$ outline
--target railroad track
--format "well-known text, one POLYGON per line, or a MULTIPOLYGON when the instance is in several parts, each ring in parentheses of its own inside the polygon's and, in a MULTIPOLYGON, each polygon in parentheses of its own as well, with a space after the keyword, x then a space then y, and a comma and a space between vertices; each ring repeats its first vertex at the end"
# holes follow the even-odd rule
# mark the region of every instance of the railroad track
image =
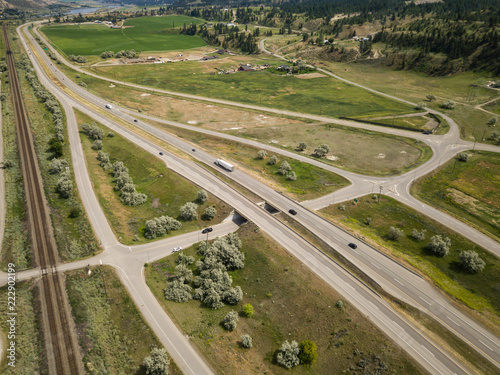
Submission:
POLYGON ((59 261, 58 252, 45 199, 41 175, 39 170, 29 123, 16 70, 7 30, 4 23, 3 33, 6 49, 6 57, 14 106, 19 148, 30 226, 31 236, 35 261, 40 267, 42 271, 42 279, 40 287, 40 293, 44 330, 46 353, 48 363, 49 373, 60 374, 83 374, 77 340, 72 327, 72 320, 66 294, 61 275, 57 271, 57 265, 59 261))

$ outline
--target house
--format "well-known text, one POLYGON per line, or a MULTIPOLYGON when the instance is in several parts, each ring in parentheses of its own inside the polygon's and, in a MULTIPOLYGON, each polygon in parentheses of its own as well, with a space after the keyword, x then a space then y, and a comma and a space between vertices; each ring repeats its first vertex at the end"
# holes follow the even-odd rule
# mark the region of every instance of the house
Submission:
POLYGON ((248 65, 241 65, 238 69, 238 71, 246 72, 255 70, 250 66, 248 65))
POLYGON ((280 70, 282 70, 287 71, 291 69, 290 66, 286 65, 287 64, 283 64, 281 65, 277 68, 275 69, 280 70))
POLYGON ((365 37, 361 38, 361 41, 366 41, 364 42, 370 41, 370 38, 368 37, 365 37))
POLYGON ((203 56, 200 60, 204 61, 216 59, 219 57, 214 55, 213 55, 211 56, 203 56))

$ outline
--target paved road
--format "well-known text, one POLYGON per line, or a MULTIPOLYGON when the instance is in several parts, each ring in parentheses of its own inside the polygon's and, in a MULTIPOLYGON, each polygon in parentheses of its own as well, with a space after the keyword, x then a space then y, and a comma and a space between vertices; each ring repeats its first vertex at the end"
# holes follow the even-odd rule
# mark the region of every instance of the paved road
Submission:
MULTIPOLYGON (((278 243, 294 254, 335 288, 345 295, 347 299, 368 316, 391 337, 401 344, 404 348, 433 373, 467 373, 431 342, 422 337, 420 333, 399 316, 381 299, 337 265, 313 248, 301 238, 260 208, 252 203, 204 169, 193 163, 168 154, 163 150, 167 164, 172 169, 179 172, 226 201, 230 201, 235 208, 275 238, 278 243)), ((45 78, 41 80, 52 90, 58 92, 58 99, 63 101, 66 107, 68 103, 86 112, 91 112, 92 117, 124 135, 146 150, 155 154, 161 150, 158 146, 113 123, 93 110, 69 97, 45 78)), ((79 188, 81 195, 90 194, 95 201, 95 196, 92 191, 88 192, 79 188)), ((39 75, 45 76, 40 70, 36 60, 32 60, 39 75)), ((109 253, 112 247, 106 248, 103 254, 109 253)), ((72 148, 81 146, 72 143, 72 148)), ((212 162, 214 157, 207 155, 212 162)), ((185 143, 183 147, 192 147, 185 143)), ((91 220, 93 215, 88 215, 91 220)))
MULTIPOLYGON (((376 258, 379 253, 362 244, 365 248, 357 259, 353 259, 347 247, 338 251, 358 265, 362 264, 364 271, 391 293, 433 315, 446 326, 477 348, 487 357, 498 363, 494 358, 496 355, 495 350, 490 347, 491 343, 498 343, 498 339, 461 312, 457 310, 432 287, 426 283, 419 282, 412 273, 402 269, 396 263, 389 261, 383 255, 376 258), (425 303, 427 295, 435 298, 437 303, 425 303), (462 325, 453 323, 453 319, 461 319, 462 325), (483 337, 478 338, 478 331, 483 337)), ((301 214, 299 220, 312 231, 323 238, 329 238, 331 245, 335 247, 339 243, 343 244, 353 241, 351 236, 327 223, 318 224, 318 217, 299 206, 295 207, 293 203, 264 185, 257 182, 239 171, 236 171, 229 176, 236 180, 281 209, 286 211, 290 207, 294 207, 301 214), (241 179, 236 178, 240 175, 241 179)), ((192 146, 144 123, 138 122, 137 126, 189 153, 192 146)), ((82 95, 102 108, 106 102, 84 91, 82 95)), ((197 152, 195 157, 210 165, 214 158, 209 154, 197 152)), ((113 109, 112 113, 130 122, 134 121, 132 117, 123 116, 118 112, 118 107, 113 109)), ((452 147, 447 147, 445 151, 452 155, 456 153, 452 147)), ((433 163, 437 164, 442 161, 434 157, 433 163)), ((73 89, 74 83, 68 81, 67 85, 73 89)), ((81 91, 80 87, 75 87, 75 91, 81 91)), ((447 157, 445 153, 440 159, 447 157)), ((433 169, 433 164, 429 163, 433 169)))
MULTIPOLYGON (((403 175, 385 179, 382 184, 379 179, 369 176, 359 176, 351 188, 347 188, 306 203, 307 208, 319 209, 327 206, 333 202, 339 202, 346 198, 354 198, 363 195, 372 190, 375 183, 382 187, 382 193, 392 194, 394 198, 429 216, 442 224, 446 225, 487 250, 500 257, 500 246, 494 239, 445 213, 430 206, 424 204, 409 194, 409 190, 402 190, 397 188, 415 179, 426 175, 438 166, 453 158, 457 153, 474 147, 479 150, 498 152, 500 148, 492 145, 478 144, 460 140, 458 126, 451 118, 440 112, 426 108, 426 111, 441 115, 450 125, 450 130, 445 136, 425 135, 398 129, 394 129, 319 116, 289 111, 283 111, 265 107, 249 105, 228 101, 155 89, 148 87, 106 78, 72 65, 68 62, 46 41, 42 35, 37 34, 59 58, 66 65, 85 74, 117 84, 193 99, 257 110, 311 119, 324 122, 337 124, 417 139, 424 142, 432 148, 434 155, 431 161, 403 175)), ((417 104, 366 87, 347 80, 323 69, 317 69, 324 73, 347 83, 361 88, 382 96, 414 106, 417 104)), ((98 105, 102 105, 103 101, 94 101, 94 96, 76 84, 67 80, 65 84, 71 87, 72 91, 77 92, 88 100, 93 101, 98 105)), ((332 169, 322 163, 312 163, 312 159, 299 159, 333 171, 347 178, 353 182, 353 174, 339 169, 332 169)), ((287 156, 298 159, 298 155, 291 153, 286 153, 287 156)), ((210 133, 211 132, 192 127, 191 130, 210 133)), ((264 47, 263 40, 260 46, 263 51, 269 53, 264 47)), ((251 141, 240 139, 238 141, 250 144, 251 141)), ((262 145, 259 147, 269 149, 269 146, 262 145)), ((228 136, 217 133, 221 137, 228 136)), ((276 151, 285 154, 283 150, 276 151)), ((283 59, 285 57, 274 55, 283 59)))

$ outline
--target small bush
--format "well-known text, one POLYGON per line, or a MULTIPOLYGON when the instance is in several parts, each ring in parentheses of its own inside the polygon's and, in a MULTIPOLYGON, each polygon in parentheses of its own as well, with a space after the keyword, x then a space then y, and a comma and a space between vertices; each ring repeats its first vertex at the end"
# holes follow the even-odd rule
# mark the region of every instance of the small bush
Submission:
POLYGON ((425 237, 426 229, 422 229, 421 231, 418 231, 415 227, 412 231, 412 236, 415 240, 422 241, 426 238, 425 237))
POLYGON ((291 181, 295 181, 297 180, 297 176, 295 172, 293 171, 292 171, 288 173, 286 179, 291 181))
POLYGON ((342 309, 344 305, 343 301, 342 300, 338 300, 336 304, 336 307, 340 309, 342 309))
POLYGON ((462 162, 467 162, 469 159, 469 154, 465 152, 463 152, 458 155, 458 160, 462 162))
POLYGON ((301 363, 310 365, 316 360, 318 355, 317 352, 317 347, 315 343, 309 340, 305 340, 301 342, 300 347, 300 351, 299 358, 301 363))
POLYGON ((448 100, 446 101, 444 101, 441 105, 442 108, 447 109, 454 109, 456 107, 456 103, 454 101, 448 100))
POLYGON ((401 238, 403 237, 404 233, 401 229, 391 226, 389 230, 388 237, 390 240, 397 241, 401 238))
POLYGON ((276 155, 272 155, 269 160, 268 163, 270 165, 274 165, 276 164, 278 159, 276 155))
POLYGON ((431 241, 427 246, 428 249, 432 252, 439 256, 443 257, 447 255, 451 246, 451 241, 448 237, 444 238, 443 239, 440 235, 436 235, 432 237, 431 236, 431 241))
POLYGON ((103 147, 102 142, 101 140, 95 140, 92 145, 91 148, 94 150, 102 150, 103 147))
POLYGON ((197 202, 201 204, 205 203, 208 199, 208 193, 204 190, 199 190, 197 193, 197 202))
POLYGON ((257 159, 263 160, 261 159, 263 159, 267 156, 267 152, 265 150, 262 150, 258 151, 257 155, 257 159))
POLYGON ((300 363, 299 355, 300 351, 298 344, 294 341, 291 342, 285 341, 280 348, 276 358, 278 364, 288 369, 290 369, 296 366, 300 363))
POLYGON ((298 148, 299 151, 304 151, 307 147, 307 143, 303 142, 300 142, 298 148))
POLYGON ((192 202, 187 202, 186 204, 181 207, 180 213, 183 219, 186 220, 196 220, 198 217, 197 208, 198 210, 198 205, 192 202))
POLYGON ((245 304, 242 311, 244 316, 245 316, 249 318, 253 316, 254 314, 254 309, 252 305, 250 304, 245 304))
POLYGON ((287 174, 291 169, 291 167, 287 161, 286 160, 282 162, 279 168, 278 173, 282 175, 287 175, 287 174))
POLYGON ((252 348, 253 344, 252 341, 252 337, 248 334, 246 334, 241 336, 242 344, 243 347, 246 348, 252 348))
POLYGON ((232 310, 223 318, 222 323, 223 325, 227 330, 232 331, 237 327, 238 320, 239 320, 237 312, 233 310, 232 310))
POLYGON ((467 271, 471 273, 477 273, 483 270, 486 264, 479 256, 477 252, 470 250, 466 251, 459 252, 459 257, 461 266, 467 271))

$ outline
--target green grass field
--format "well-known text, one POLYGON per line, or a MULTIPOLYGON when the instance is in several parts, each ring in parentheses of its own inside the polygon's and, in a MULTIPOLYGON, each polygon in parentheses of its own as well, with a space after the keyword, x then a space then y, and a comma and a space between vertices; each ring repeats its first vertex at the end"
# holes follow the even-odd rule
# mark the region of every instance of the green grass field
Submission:
POLYGON ((177 28, 190 23, 201 24, 202 20, 184 16, 164 16, 160 17, 143 17, 127 20, 124 25, 133 27, 123 29, 112 29, 102 24, 88 25, 66 25, 46 26, 41 29, 51 40, 55 45, 67 55, 99 55, 105 51, 112 51, 116 53, 122 50, 129 50, 133 49, 137 52, 154 51, 184 50, 204 46, 205 42, 198 36, 181 35, 174 31, 173 25, 177 28))
POLYGON ((95 73, 115 79, 169 90, 250 104, 334 117, 344 116, 353 117, 382 116, 415 112, 413 107, 371 93, 329 77, 309 79, 298 79, 292 76, 280 76, 264 70, 231 74, 209 74, 217 69, 226 69, 237 68, 240 63, 250 63, 260 65, 267 63, 278 65, 282 62, 267 56, 260 58, 253 56, 231 56, 215 61, 201 63, 197 61, 189 61, 180 63, 119 66, 100 66, 92 69, 95 73))
POLYGON ((470 156, 469 161, 465 163, 453 159, 441 168, 433 173, 416 181, 412 188, 412 193, 422 200, 470 224, 471 223, 477 228, 496 239, 500 239, 500 193, 500 157, 498 153, 477 152, 467 151, 470 156))
MULTIPOLYGON (((177 303, 165 300, 163 293, 168 275, 172 276, 176 254, 151 264, 146 269, 146 281, 157 299, 213 367, 217 374, 290 374, 289 370, 275 364, 274 353, 284 340, 312 340, 318 346, 318 359, 311 367, 301 365, 291 370, 295 374, 332 374, 353 373, 349 369, 365 373, 374 369, 372 362, 362 372, 357 364, 360 360, 379 356, 388 368, 387 373, 410 374, 424 373, 406 354, 346 301, 342 309, 335 307, 341 296, 263 233, 250 223, 240 228, 237 233, 242 241, 242 250, 245 254, 245 268, 230 272, 234 285, 240 285, 244 294, 243 300, 236 306, 226 306, 219 310, 214 310, 204 307, 196 299, 186 303, 177 303), (231 332, 224 330, 219 323, 229 310, 239 311, 246 302, 252 304, 256 313, 251 319, 240 316, 237 328, 231 332), (239 343, 242 334, 249 334, 253 339, 253 348, 244 350, 239 343)), ((183 253, 200 258, 192 246, 183 253)))
POLYGON ((382 196, 381 202, 376 202, 370 195, 358 199, 357 205, 345 204, 345 211, 341 211, 338 204, 330 206, 320 211, 328 218, 335 222, 339 222, 353 229, 403 258, 429 276, 436 284, 453 297, 463 302, 468 306, 479 311, 500 315, 500 296, 497 291, 500 286, 500 260, 493 255, 444 226, 405 206, 390 197, 382 196), (485 269, 477 274, 470 274, 465 272, 460 268, 458 255, 461 250, 475 250, 486 263, 485 269), (429 252, 426 247, 431 237, 437 233, 450 238, 452 242, 449 254, 445 257, 438 257, 429 252), (391 241, 387 237, 390 226, 402 229, 405 235, 398 241, 391 241), (425 240, 417 241, 410 235, 415 227, 419 231, 426 229, 425 240), (366 221, 368 217, 372 218, 371 224, 367 225, 366 221))
POLYGON ((6 286, 0 288, 0 298, 2 302, 0 305, 0 313, 3 318, 0 322, 0 332, 2 343, 2 351, 3 355, 0 361, 0 373, 6 375, 29 374, 41 374, 42 359, 42 340, 39 333, 39 323, 37 319, 36 303, 32 281, 19 282, 15 285, 16 307, 15 314, 17 312, 15 329, 16 355, 15 368, 7 364, 6 351, 11 340, 8 340, 9 326, 7 319, 11 317, 6 314, 10 312, 8 303, 8 290, 6 286))
MULTIPOLYGON (((82 144, 84 149, 91 179, 93 183, 100 203, 115 233, 123 243, 136 244, 147 241, 142 234, 146 220, 156 217, 166 215, 176 218, 182 222, 182 227, 169 235, 175 235, 195 230, 208 224, 216 224, 223 220, 233 209, 210 194, 208 201, 198 207, 199 220, 185 221, 180 218, 180 207, 187 202, 194 201, 200 188, 169 169, 165 165, 158 157, 147 152, 117 134, 113 138, 106 137, 103 141, 103 151, 109 153, 112 163, 118 160, 123 162, 128 169, 138 192, 146 194, 148 198, 147 202, 137 206, 127 206, 120 201, 119 192, 114 190, 112 170, 104 171, 96 157, 98 152, 90 148, 92 143, 87 136, 81 133, 82 144), (217 215, 210 223, 201 217, 205 208, 210 205, 216 205, 217 215), (157 199, 158 207, 153 207, 153 199, 157 199), (139 239, 133 242, 134 235, 138 235, 139 239)), ((79 124, 93 122, 80 112, 76 112, 79 124)), ((108 128, 98 124, 105 132, 105 136, 109 132, 108 128)))
MULTIPOLYGON (((144 320, 130 296, 123 286, 113 268, 105 266, 92 268, 89 276, 88 269, 84 269, 68 272, 66 279, 66 286, 76 325, 80 345, 84 354, 83 361, 85 367, 89 373, 100 374, 145 374, 142 364, 145 357, 149 355, 152 347, 163 347, 160 342, 144 320)), ((180 374, 175 364, 171 362, 169 374, 180 374)))

